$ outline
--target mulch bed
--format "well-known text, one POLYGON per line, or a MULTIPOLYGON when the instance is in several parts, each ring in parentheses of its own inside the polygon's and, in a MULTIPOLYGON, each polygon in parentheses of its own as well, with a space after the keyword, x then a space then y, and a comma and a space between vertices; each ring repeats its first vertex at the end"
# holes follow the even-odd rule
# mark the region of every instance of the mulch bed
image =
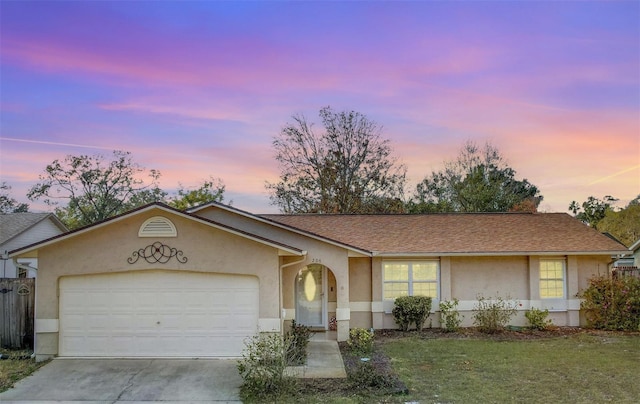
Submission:
POLYGON ((368 361, 362 361, 360 357, 351 354, 346 342, 340 342, 339 346, 347 375, 347 379, 301 379, 301 387, 306 393, 315 394, 362 395, 391 395, 408 393, 407 387, 399 378, 392 368, 390 358, 382 350, 379 344, 375 344, 374 351, 370 356, 368 361))
POLYGON ((640 332, 620 331, 606 331, 590 329, 586 329, 578 327, 553 327, 546 330, 535 330, 524 327, 518 327, 514 329, 508 328, 499 332, 491 334, 484 333, 479 331, 475 328, 462 328, 456 332, 446 332, 441 329, 424 329, 421 331, 414 330, 406 332, 398 330, 377 330, 375 336, 376 340, 380 342, 411 336, 423 339, 443 339, 447 338, 454 339, 478 339, 504 341, 534 340, 573 336, 579 334, 584 334, 600 336, 611 336, 612 334, 629 335, 636 335, 640 336, 640 332))

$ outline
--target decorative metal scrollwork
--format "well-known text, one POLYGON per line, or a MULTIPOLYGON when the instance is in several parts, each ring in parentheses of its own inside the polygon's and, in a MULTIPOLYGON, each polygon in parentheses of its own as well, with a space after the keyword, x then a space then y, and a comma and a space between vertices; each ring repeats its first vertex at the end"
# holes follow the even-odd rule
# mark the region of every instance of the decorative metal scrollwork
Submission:
POLYGON ((185 263, 189 260, 184 256, 183 251, 171 247, 160 242, 155 242, 150 245, 133 252, 131 257, 126 260, 130 264, 134 264, 141 258, 145 259, 149 264, 159 263, 163 264, 168 262, 174 256, 179 263, 185 263))

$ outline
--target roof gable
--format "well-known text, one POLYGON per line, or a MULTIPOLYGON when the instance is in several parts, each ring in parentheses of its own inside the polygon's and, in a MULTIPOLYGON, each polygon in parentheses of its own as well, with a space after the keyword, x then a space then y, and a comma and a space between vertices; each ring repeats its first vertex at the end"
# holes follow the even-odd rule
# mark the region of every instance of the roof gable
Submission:
POLYGON ((305 255, 306 252, 295 247, 289 246, 279 242, 255 235, 249 233, 244 231, 178 210, 161 203, 151 203, 128 212, 97 223, 74 230, 15 250, 9 253, 13 256, 23 254, 65 240, 103 228, 112 224, 132 217, 148 211, 157 210, 173 215, 180 216, 239 236, 248 239, 276 248, 284 255, 293 255, 298 256, 305 255))
POLYGON ((202 211, 206 209, 220 209, 235 214, 272 226, 282 229, 292 233, 300 235, 343 248, 359 256, 370 256, 370 251, 349 243, 342 240, 323 235, 310 231, 303 227, 292 226, 285 222, 274 220, 270 216, 276 216, 280 217, 282 215, 258 215, 227 205, 217 202, 211 202, 206 204, 189 209, 188 212, 195 215, 200 216, 202 211))
POLYGON ((10 240, 34 227, 39 223, 45 220, 51 220, 61 231, 65 232, 68 230, 60 220, 56 216, 51 213, 37 213, 27 212, 25 213, 10 213, 0 215, 0 245, 4 244, 10 240))

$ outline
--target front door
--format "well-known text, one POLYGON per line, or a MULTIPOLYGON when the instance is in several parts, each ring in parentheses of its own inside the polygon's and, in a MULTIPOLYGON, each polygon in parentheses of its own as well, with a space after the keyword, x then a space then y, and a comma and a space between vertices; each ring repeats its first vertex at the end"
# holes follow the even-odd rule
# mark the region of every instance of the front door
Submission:
POLYGON ((302 269, 298 274, 296 281, 296 321, 300 324, 312 327, 320 327, 325 328, 326 320, 326 301, 325 297, 326 279, 326 271, 323 265, 312 264, 302 269))

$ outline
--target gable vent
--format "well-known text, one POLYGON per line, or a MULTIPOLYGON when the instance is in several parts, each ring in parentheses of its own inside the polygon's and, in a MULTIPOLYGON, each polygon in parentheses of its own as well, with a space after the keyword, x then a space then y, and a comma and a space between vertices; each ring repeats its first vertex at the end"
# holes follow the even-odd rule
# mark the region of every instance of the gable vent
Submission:
POLYGON ((175 225, 168 219, 164 217, 160 216, 155 216, 145 221, 141 226, 139 230, 138 237, 177 237, 177 231, 175 225))

